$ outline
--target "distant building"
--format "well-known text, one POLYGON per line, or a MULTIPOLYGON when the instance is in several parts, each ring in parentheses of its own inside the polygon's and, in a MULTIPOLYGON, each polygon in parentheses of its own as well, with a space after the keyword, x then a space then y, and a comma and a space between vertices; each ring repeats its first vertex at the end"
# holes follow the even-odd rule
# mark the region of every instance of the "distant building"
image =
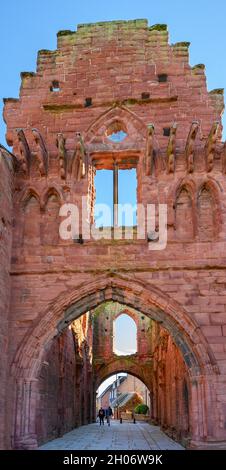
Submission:
POLYGON ((128 374, 127 376, 118 376, 116 380, 111 384, 101 393, 97 399, 97 410, 102 406, 105 410, 110 405, 114 411, 114 414, 117 418, 117 408, 119 412, 126 411, 133 411, 136 406, 141 403, 147 404, 150 410, 150 399, 149 392, 147 388, 140 380, 133 376, 128 374))

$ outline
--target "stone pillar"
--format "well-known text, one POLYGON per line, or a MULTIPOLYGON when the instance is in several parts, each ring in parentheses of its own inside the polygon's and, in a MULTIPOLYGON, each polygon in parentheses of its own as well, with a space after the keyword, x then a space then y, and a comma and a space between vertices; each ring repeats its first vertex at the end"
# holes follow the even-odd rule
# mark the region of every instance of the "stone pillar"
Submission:
POLYGON ((17 449, 35 449, 38 447, 36 429, 36 413, 37 393, 37 389, 38 379, 19 379, 17 383, 16 407, 15 414, 15 421, 14 448, 17 449))
MULTIPOLYGON (((191 425, 191 438, 190 447, 196 449, 215 449, 216 443, 220 441, 218 434, 217 421, 217 409, 213 409, 212 403, 216 402, 216 398, 212 396, 215 394, 212 382, 211 377, 196 376, 192 378, 191 385, 191 403, 189 403, 189 418, 191 425)), ((222 449, 225 449, 225 442, 222 441, 222 449)))

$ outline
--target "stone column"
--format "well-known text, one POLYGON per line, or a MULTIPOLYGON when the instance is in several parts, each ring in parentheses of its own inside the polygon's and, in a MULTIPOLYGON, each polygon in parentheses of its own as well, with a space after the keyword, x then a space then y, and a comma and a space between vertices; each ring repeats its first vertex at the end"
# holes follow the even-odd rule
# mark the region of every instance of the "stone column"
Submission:
POLYGON ((191 440, 190 447, 198 449, 209 449, 214 448, 214 444, 218 439, 217 431, 215 427, 217 420, 215 414, 218 411, 212 407, 212 403, 216 402, 215 398, 212 397, 213 391, 211 377, 196 376, 192 378, 191 385, 191 406, 189 405, 189 417, 191 425, 191 440))
POLYGON ((36 417, 37 391, 37 387, 38 379, 19 379, 17 383, 16 407, 15 412, 15 420, 14 443, 14 449, 35 449, 38 447, 36 429, 36 417))

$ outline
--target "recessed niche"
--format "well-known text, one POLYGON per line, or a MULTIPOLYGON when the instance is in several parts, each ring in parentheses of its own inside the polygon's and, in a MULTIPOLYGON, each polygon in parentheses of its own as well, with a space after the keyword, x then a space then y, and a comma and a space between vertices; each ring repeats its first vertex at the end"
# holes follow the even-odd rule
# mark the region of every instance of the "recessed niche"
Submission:
POLYGON ((160 74, 159 73, 158 78, 159 83, 166 83, 168 80, 168 75, 166 74, 160 74))
POLYGON ((51 85, 50 90, 52 92, 59 92, 60 90, 60 86, 58 81, 54 80, 51 85))
POLYGON ((142 100, 145 100, 150 99, 150 93, 146 92, 143 92, 141 95, 142 100))
POLYGON ((85 105, 84 103, 85 107, 89 107, 92 106, 92 98, 88 97, 90 98, 86 98, 85 101, 85 105))
POLYGON ((170 135, 170 127, 168 128, 163 128, 163 136, 165 136, 169 137, 170 135))

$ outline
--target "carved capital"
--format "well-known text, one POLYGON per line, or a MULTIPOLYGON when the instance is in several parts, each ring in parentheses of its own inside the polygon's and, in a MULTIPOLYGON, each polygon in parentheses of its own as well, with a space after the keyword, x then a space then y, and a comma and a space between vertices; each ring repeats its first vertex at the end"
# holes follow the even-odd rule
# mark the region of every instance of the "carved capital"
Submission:
POLYGON ((65 139, 62 133, 60 133, 57 135, 57 139, 56 143, 58 150, 58 157, 60 169, 60 177, 63 179, 67 178, 66 177, 66 162, 67 164, 66 158, 65 139))
POLYGON ((46 176, 48 172, 48 153, 42 136, 40 132, 36 129, 32 129, 37 148, 36 157, 38 161, 39 170, 41 175, 42 176, 46 176))
POLYGON ((194 170, 194 162, 195 142, 196 138, 199 128, 199 123, 196 121, 194 121, 191 126, 190 129, 187 139, 185 153, 186 153, 186 157, 187 169, 188 173, 192 173, 194 170))
POLYGON ((25 175, 29 175, 31 162, 31 154, 28 143, 25 136, 24 132, 21 128, 16 130, 19 143, 19 151, 20 155, 19 156, 19 160, 22 170, 25 175))
POLYGON ((220 127, 220 122, 216 120, 213 124, 208 137, 207 140, 205 149, 206 159, 206 166, 207 172, 208 172, 212 171, 214 164, 214 159, 216 151, 217 142, 218 134, 220 127))

